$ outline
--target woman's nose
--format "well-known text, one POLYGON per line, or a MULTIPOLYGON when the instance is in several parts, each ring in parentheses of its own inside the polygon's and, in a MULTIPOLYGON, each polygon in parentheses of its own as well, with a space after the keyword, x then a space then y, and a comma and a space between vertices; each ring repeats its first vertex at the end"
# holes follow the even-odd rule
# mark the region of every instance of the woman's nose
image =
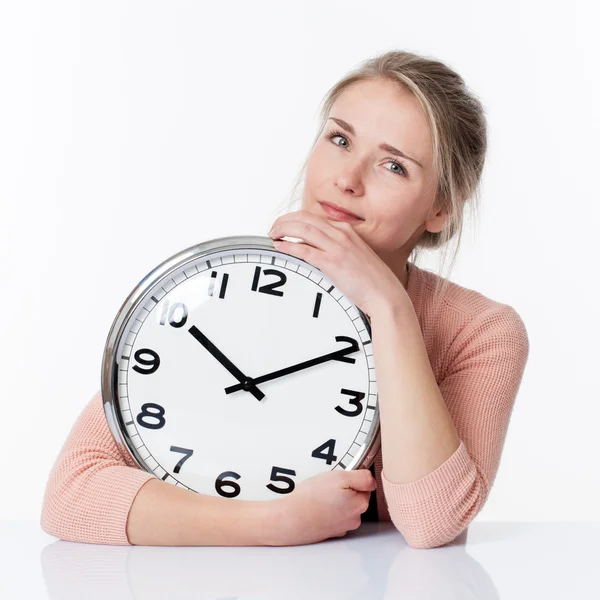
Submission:
POLYGON ((362 176, 360 171, 360 167, 357 163, 351 164, 353 165, 348 164, 343 167, 338 173, 335 180, 336 185, 344 192, 349 191, 353 192, 358 195, 362 194, 363 188, 362 176))

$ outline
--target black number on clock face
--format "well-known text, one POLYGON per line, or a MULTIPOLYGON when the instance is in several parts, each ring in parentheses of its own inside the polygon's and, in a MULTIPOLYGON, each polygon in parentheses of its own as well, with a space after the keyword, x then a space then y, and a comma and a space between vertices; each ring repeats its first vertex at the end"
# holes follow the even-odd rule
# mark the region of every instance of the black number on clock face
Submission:
POLYGON ((193 454, 193 450, 175 446, 171 446, 170 449, 171 451, 184 453, 184 455, 179 461, 174 468, 174 473, 179 473, 182 466, 187 459, 193 454))
MULTIPOLYGON (((219 298, 221 299, 225 298, 225 295, 229 277, 228 273, 223 273, 221 284, 219 292, 219 298)), ((211 280, 209 284, 208 293, 209 296, 213 297, 214 293, 214 287, 216 280, 217 282, 218 274, 216 271, 211 271, 211 280)))
POLYGON ((313 316, 314 318, 318 318, 321 304, 322 297, 322 293, 321 292, 317 292, 315 300, 315 304, 313 310, 313 316))
POLYGON ((188 313, 187 307, 184 303, 178 302, 171 305, 168 299, 163 304, 159 325, 165 325, 165 321, 167 318, 170 325, 177 328, 183 327, 187 321, 188 313), (180 311, 180 319, 176 321, 175 314, 178 308, 180 311))
POLYGON ((145 348, 139 350, 135 352, 134 357, 137 361, 143 365, 149 366, 149 368, 145 369, 136 365, 133 366, 132 369, 137 372, 143 374, 151 374, 155 372, 158 368, 160 364, 160 359, 158 354, 154 351, 150 349, 145 348), (152 359, 144 359, 143 356, 145 354, 151 355, 152 359))
POLYGON ((351 417, 355 417, 361 414, 364 408, 361 402, 365 398, 365 393, 342 388, 341 393, 349 395, 354 397, 349 399, 350 404, 354 405, 357 409, 353 411, 349 411, 343 408, 339 405, 335 407, 335 410, 343 415, 351 417))
POLYGON ((227 477, 231 477, 236 480, 240 478, 241 476, 233 471, 225 471, 218 476, 215 483, 215 488, 218 494, 224 497, 231 498, 235 497, 239 495, 241 490, 240 485, 234 481, 225 481, 224 478, 227 477), (229 487, 233 488, 233 491, 228 491, 224 489, 225 487, 229 487))
MULTIPOLYGON (((233 471, 225 471, 218 476, 215 482, 215 489, 220 496, 231 498, 238 496, 242 489, 237 481, 226 481, 225 478, 230 477, 236 480, 242 478, 239 474, 233 471), (231 490, 223 489, 225 488, 232 488, 231 490)), ((290 478, 283 474, 295 476, 296 472, 294 470, 273 466, 270 477, 271 481, 282 482, 287 484, 287 488, 280 488, 270 483, 265 487, 274 492, 280 494, 284 494, 291 493, 295 488, 295 482, 290 478)))
POLYGON ((295 482, 290 478, 280 474, 281 473, 296 476, 296 471, 279 467, 273 466, 270 477, 271 481, 281 481, 287 483, 288 487, 284 488, 280 488, 276 486, 271 483, 265 486, 270 490, 276 493, 280 494, 284 494, 291 493, 295 488, 295 482))
POLYGON ((142 405, 142 411, 137 415, 136 420, 138 424, 146 428, 153 429, 160 429, 165 425, 166 419, 164 418, 165 410, 162 406, 154 403, 146 403, 142 405), (159 422, 154 422, 153 420, 149 421, 146 419, 155 419, 159 422), (152 411, 158 411, 156 412, 150 412, 152 411))
POLYGON ((334 360, 353 364, 356 362, 354 358, 348 357, 347 354, 355 352, 359 350, 359 346, 357 341, 353 338, 348 336, 335 336, 336 341, 340 342, 344 341, 349 343, 350 346, 344 350, 343 354, 340 355, 334 358, 334 360))
POLYGON ((277 296, 283 296, 283 291, 276 291, 275 288, 280 287, 286 283, 287 279, 286 274, 276 269, 269 268, 262 271, 265 275, 275 275, 279 277, 279 281, 263 285, 258 287, 259 280, 261 276, 261 269, 262 270, 261 266, 256 266, 254 273, 251 290, 277 296))
POLYGON ((326 463, 329 465, 336 461, 338 457, 334 455, 334 452, 336 440, 334 439, 329 439, 329 440, 316 448, 311 454, 312 457, 318 458, 326 460, 326 463), (329 451, 325 452, 326 448, 329 451))

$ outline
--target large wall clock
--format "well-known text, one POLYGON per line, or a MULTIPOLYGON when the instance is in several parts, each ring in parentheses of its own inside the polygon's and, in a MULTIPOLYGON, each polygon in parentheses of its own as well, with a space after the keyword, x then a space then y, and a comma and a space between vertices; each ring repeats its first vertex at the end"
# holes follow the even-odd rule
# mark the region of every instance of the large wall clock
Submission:
POLYGON ((270 238, 261 236, 233 236, 209 240, 180 252, 155 268, 134 288, 117 313, 107 338, 102 361, 101 389, 107 421, 118 444, 145 470, 165 481, 207 495, 253 500, 273 499, 292 492, 299 482, 326 470, 369 468, 380 445, 377 389, 369 319, 316 267, 274 248, 270 238))

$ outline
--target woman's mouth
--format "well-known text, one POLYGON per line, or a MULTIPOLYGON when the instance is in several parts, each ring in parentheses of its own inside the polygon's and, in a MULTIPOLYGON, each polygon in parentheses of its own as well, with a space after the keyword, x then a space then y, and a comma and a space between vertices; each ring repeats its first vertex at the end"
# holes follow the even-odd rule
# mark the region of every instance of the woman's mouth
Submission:
POLYGON ((365 219, 357 217, 337 209, 332 206, 320 201, 318 201, 324 213, 334 220, 341 221, 353 222, 355 221, 359 222, 365 219))

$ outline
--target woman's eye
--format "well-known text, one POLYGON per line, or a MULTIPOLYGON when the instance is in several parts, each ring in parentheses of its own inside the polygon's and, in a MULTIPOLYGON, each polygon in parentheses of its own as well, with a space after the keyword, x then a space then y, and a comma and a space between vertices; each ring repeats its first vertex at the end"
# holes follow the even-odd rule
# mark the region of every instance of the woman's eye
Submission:
POLYGON ((402 165, 399 162, 392 160, 387 164, 391 164, 398 168, 394 169, 388 169, 391 171, 395 173, 397 173, 401 175, 406 175, 406 171, 402 165))
MULTIPOLYGON (((333 140, 333 138, 339 138, 343 139, 346 143, 347 145, 347 141, 345 137, 340 135, 337 135, 333 134, 335 135, 330 135, 329 138, 333 140)), ((336 145, 341 145, 334 142, 332 142, 336 145)))

